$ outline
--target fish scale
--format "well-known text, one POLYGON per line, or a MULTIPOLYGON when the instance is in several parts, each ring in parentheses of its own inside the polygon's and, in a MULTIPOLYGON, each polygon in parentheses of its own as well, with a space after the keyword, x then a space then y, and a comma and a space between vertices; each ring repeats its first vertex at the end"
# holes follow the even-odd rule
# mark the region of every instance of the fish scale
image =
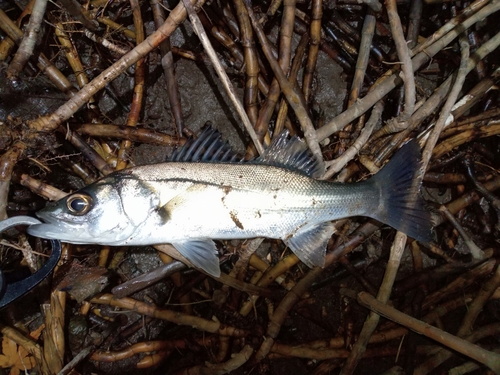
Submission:
MULTIPOLYGON (((216 164, 204 165, 196 163, 189 165, 175 164, 157 170, 150 166, 136 168, 131 176, 149 184, 159 197, 161 206, 171 200, 179 188, 175 181, 181 172, 185 175, 178 181, 187 185, 181 188, 185 189, 190 185, 202 184, 207 187, 202 191, 197 192, 200 201, 213 199, 213 207, 220 207, 221 216, 230 217, 229 212, 238 211, 240 220, 244 228, 233 228, 235 233, 226 233, 233 238, 248 238, 248 233, 243 230, 254 232, 265 231, 265 226, 275 223, 286 231, 292 231, 303 222, 304 218, 314 224, 349 216, 350 202, 357 200, 359 195, 368 193, 361 191, 361 185, 356 184, 359 194, 353 194, 352 187, 348 185, 343 186, 312 179, 299 173, 272 166, 265 166, 249 164, 216 164), (285 213, 286 222, 275 220, 267 215, 281 215, 285 213), (294 211, 296 215, 288 215, 294 211), (260 211, 261 215, 256 214, 260 211)), ((274 234, 274 238, 281 238, 282 232, 278 237, 274 231, 267 231, 266 238, 274 234)), ((208 219, 203 211, 197 214, 201 221, 208 219)), ((357 215, 363 214, 362 210, 356 210, 357 215)), ((361 208, 367 210, 366 204, 361 208)), ((206 234, 196 233, 197 236, 206 234)))
POLYGON ((258 237, 281 239, 308 266, 323 266, 327 243, 334 231, 332 220, 355 216, 367 216, 392 226, 421 241, 429 241, 431 233, 430 214, 425 209, 414 179, 419 172, 420 151, 417 143, 413 141, 404 146, 379 173, 367 180, 359 183, 341 184, 318 180, 319 169, 303 142, 296 137, 289 138, 286 132, 280 135, 262 156, 250 162, 233 162, 239 158, 232 154, 217 132, 208 129, 196 140, 188 143, 179 151, 171 162, 135 167, 113 173, 69 196, 48 206, 36 214, 46 223, 28 227, 29 233, 40 237, 81 244, 124 245, 148 245, 170 243, 195 266, 214 276, 221 274, 214 239, 240 239, 258 237))

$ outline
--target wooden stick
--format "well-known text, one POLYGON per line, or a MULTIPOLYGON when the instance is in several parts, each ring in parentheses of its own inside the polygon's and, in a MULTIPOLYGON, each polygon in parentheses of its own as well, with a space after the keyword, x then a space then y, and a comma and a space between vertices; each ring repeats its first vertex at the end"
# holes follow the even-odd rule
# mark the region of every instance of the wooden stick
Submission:
POLYGON ((16 81, 17 77, 33 54, 34 48, 42 30, 41 26, 47 5, 47 0, 36 0, 31 14, 30 19, 26 33, 12 61, 6 71, 7 77, 12 81, 16 81))
POLYGON ((351 296, 357 299, 359 304, 379 314, 412 330, 417 333, 424 335, 458 352, 475 360, 484 364, 496 373, 500 373, 500 354, 494 353, 486 350, 476 345, 414 318, 382 303, 366 292, 361 292, 356 295, 348 289, 343 288, 339 291, 343 294, 351 296))

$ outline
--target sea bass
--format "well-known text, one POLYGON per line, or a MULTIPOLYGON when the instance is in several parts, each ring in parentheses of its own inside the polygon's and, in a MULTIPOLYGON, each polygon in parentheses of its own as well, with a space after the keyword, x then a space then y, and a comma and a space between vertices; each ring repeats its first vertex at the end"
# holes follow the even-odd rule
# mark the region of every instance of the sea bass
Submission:
POLYGON ((195 266, 214 276, 220 276, 219 263, 214 239, 222 240, 261 237, 280 239, 309 267, 323 266, 327 243, 334 231, 332 220, 355 216, 367 216, 389 225, 422 242, 429 242, 431 233, 430 213, 425 209, 413 180, 420 166, 420 149, 415 141, 409 142, 373 177, 363 182, 342 184, 318 180, 318 167, 303 141, 296 137, 289 138, 286 132, 282 133, 261 156, 250 162, 238 161, 229 146, 222 141, 219 132, 208 129, 195 141, 189 142, 175 153, 171 162, 135 167, 115 172, 39 211, 36 215, 46 223, 28 227, 30 235, 77 244, 96 244, 116 246, 161 244, 170 243, 195 266))

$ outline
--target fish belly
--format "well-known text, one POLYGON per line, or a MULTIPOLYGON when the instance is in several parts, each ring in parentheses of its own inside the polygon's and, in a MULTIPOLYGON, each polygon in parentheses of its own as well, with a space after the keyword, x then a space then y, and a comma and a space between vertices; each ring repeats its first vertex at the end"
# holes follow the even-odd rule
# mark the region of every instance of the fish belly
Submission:
POLYGON ((320 223, 347 216, 349 210, 339 200, 339 204, 334 203, 335 199, 325 193, 313 194, 298 191, 292 192, 282 189, 278 191, 232 189, 210 186, 201 186, 193 191, 181 194, 180 198, 175 198, 165 206, 165 216, 169 218, 161 230, 170 241, 192 238, 233 239, 239 239, 256 237, 279 238, 284 238, 303 228, 311 227, 320 223))

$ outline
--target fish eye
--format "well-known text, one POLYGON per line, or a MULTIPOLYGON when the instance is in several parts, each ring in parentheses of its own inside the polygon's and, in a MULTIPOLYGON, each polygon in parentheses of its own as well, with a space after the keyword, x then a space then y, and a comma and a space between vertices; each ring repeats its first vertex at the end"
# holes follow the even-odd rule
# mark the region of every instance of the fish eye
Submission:
POLYGON ((87 213, 91 209, 92 205, 92 200, 90 196, 83 194, 74 194, 67 199, 66 203, 69 210, 72 214, 77 215, 83 215, 87 213))

